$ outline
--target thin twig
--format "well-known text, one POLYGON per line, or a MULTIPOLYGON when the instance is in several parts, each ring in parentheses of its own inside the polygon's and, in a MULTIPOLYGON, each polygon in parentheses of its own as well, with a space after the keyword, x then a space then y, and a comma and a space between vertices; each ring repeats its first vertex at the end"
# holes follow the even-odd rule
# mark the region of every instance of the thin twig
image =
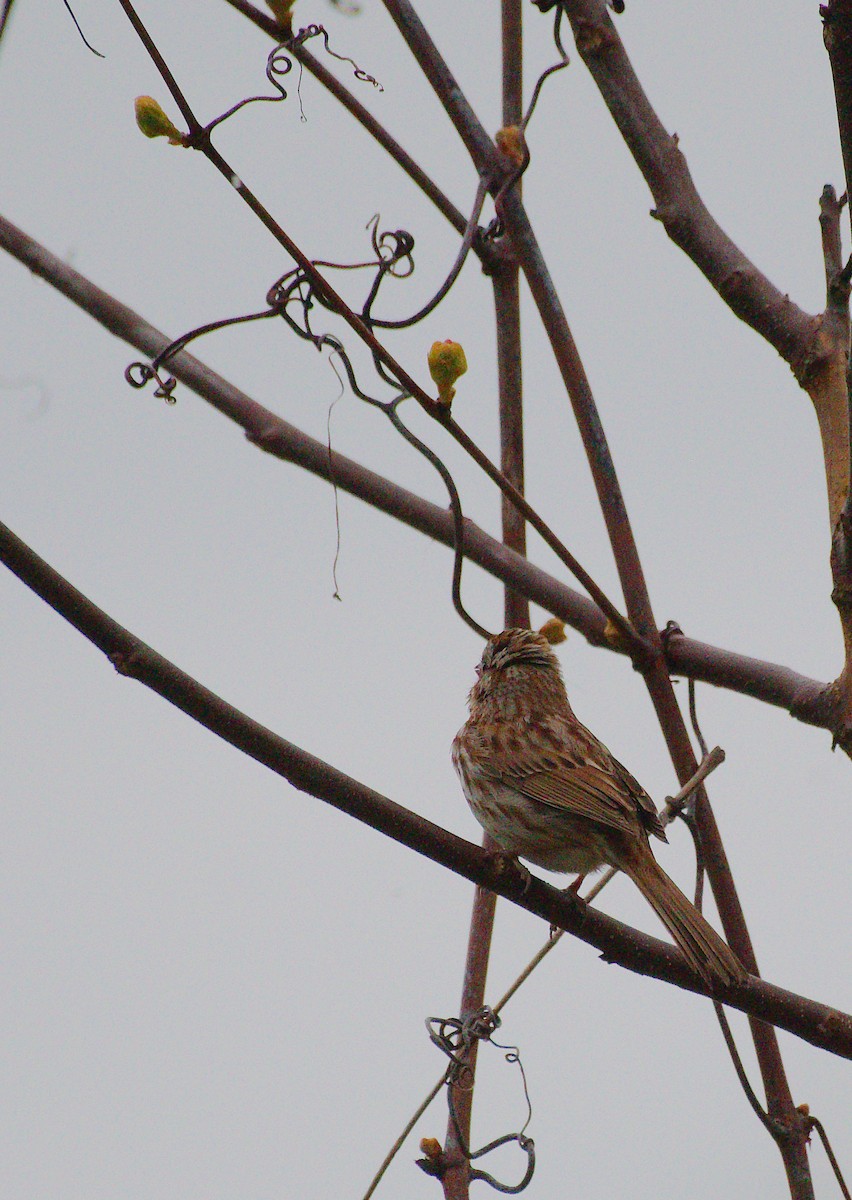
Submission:
POLYGON ((835 1156, 822 1122, 817 1118, 808 1113, 806 1120, 809 1125, 816 1129, 824 1147, 827 1156, 834 1172, 844 1200, 852 1200, 838 1161, 835 1156))
POLYGON ((393 1144, 364 1194, 363 1200, 370 1200, 384 1175, 416 1124, 443 1087, 446 1081, 446 1072, 443 1072, 432 1088, 417 1108, 396 1140, 393 1144))

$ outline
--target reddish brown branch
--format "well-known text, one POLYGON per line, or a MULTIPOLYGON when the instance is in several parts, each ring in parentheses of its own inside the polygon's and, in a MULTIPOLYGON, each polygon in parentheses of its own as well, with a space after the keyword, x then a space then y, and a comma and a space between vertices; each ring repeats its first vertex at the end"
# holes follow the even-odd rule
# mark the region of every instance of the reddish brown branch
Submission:
MULTIPOLYGON (((372 506, 449 547, 453 544, 452 516, 446 511, 347 457, 332 451, 255 401, 186 351, 170 359, 169 370, 186 386, 246 431, 247 438, 265 451, 329 481, 372 506)), ((722 687, 786 710, 801 721, 830 730, 830 715, 822 700, 827 685, 781 665, 756 659, 689 638, 676 629, 665 638, 666 659, 670 672, 722 687)), ((0 246, 86 312, 111 333, 153 359, 171 342, 137 313, 101 289, 12 224, 0 216, 0 246)), ((604 637, 606 617, 593 602, 498 542, 469 520, 465 522, 465 556, 578 631, 592 644, 624 654, 624 648, 604 637)))
MULTIPOLYGON (((852 0, 830 0, 819 9, 822 18, 824 43, 828 54, 832 75, 847 195, 852 195, 852 0)), ((852 209, 850 209, 850 222, 852 222, 852 209)))
MULTIPOLYGON (((704 996, 709 994, 705 983, 691 971, 677 948, 625 925, 529 874, 505 855, 491 854, 410 811, 270 731, 212 693, 114 621, 29 548, 4 525, 0 524, 0 560, 20 579, 109 658, 119 674, 142 683, 233 746, 288 780, 294 787, 324 801, 460 875, 504 897, 600 950, 605 960, 704 996)), ((852 1058, 852 1016, 753 977, 740 986, 718 989, 717 1000, 781 1027, 814 1045, 843 1057, 852 1058)))
MULTIPOLYGON (((524 461, 519 280, 517 266, 505 255, 502 264, 493 274, 497 353, 501 470, 521 494, 524 490, 524 461)), ((476 1064, 478 1043, 474 1040, 467 1055, 464 1086, 451 1084, 454 1116, 448 1120, 441 1179, 445 1200, 468 1200, 471 1168, 461 1149, 470 1145, 476 1064)), ((478 1011, 485 1002, 486 982, 495 915, 496 896, 480 886, 474 896, 460 1010, 463 1019, 478 1011)), ((522 92, 522 27, 521 0, 502 0, 503 124, 516 124, 521 120, 522 92)), ((526 530, 523 515, 503 496, 501 505, 503 545, 524 558, 526 554, 526 530)), ((528 599, 508 585, 504 590, 504 623, 506 627, 527 627, 530 620, 528 599)), ((486 849, 497 850, 496 843, 486 834, 482 843, 486 849)))
MULTIPOLYGON (((521 332, 519 270, 514 255, 505 256, 501 268, 495 271, 492 281, 496 322, 499 416, 502 471, 524 493, 524 448, 521 332)), ((520 125, 523 113, 523 49, 521 0, 501 0, 502 91, 502 118, 504 127, 520 125)), ((526 557, 526 527, 521 515, 503 499, 502 508, 503 543, 522 556, 526 557)), ((504 621, 506 627, 527 627, 531 621, 527 598, 508 587, 505 592, 504 621)))
POLYGON ((766 339, 800 376, 807 369, 818 319, 800 309, 756 268, 714 220, 697 191, 677 139, 666 131, 641 86, 616 28, 604 5, 593 0, 565 0, 564 6, 572 25, 577 47, 626 144, 654 197, 655 208, 651 214, 661 221, 669 237, 690 257, 734 313, 766 339))
MULTIPOLYGON (((498 386, 501 457, 501 469, 520 491, 524 491, 524 452, 521 357, 519 280, 517 267, 506 265, 492 277, 496 315, 498 386)), ((523 516, 503 497, 501 509, 503 543, 521 557, 526 557, 526 530, 523 516)), ((510 587, 506 589, 504 604, 504 623, 506 627, 527 627, 530 621, 529 602, 523 594, 510 587)))

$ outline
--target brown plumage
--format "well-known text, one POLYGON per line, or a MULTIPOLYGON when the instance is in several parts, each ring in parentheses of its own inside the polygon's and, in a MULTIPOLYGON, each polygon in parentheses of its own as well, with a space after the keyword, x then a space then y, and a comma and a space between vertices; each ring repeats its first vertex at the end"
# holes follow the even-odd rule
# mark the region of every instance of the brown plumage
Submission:
POLYGON ((453 761, 469 804, 478 821, 502 848, 550 871, 586 874, 608 863, 631 878, 655 910, 692 967, 708 982, 716 980, 726 984, 744 979, 746 973, 732 951, 657 863, 649 846, 649 834, 667 840, 652 799, 598 739, 576 719, 568 701, 558 661, 545 638, 527 629, 509 629, 493 637, 486 645, 469 698, 470 717, 453 742, 453 761))

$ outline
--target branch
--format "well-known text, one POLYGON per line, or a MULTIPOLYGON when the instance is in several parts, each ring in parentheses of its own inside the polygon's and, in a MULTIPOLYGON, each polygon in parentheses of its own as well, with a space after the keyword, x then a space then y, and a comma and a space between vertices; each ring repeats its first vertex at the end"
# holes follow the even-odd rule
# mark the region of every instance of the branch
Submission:
MULTIPOLYGON (((518 267, 505 256, 502 264, 492 275, 496 328, 501 470, 520 492, 524 493, 523 409, 519 279, 518 267)), ((452 1108, 447 1127, 441 1167, 441 1179, 445 1200, 469 1200, 470 1166, 463 1148, 470 1145, 478 1040, 474 1038, 466 1055, 464 1080, 450 1083, 452 1108)), ((477 887, 474 898, 459 1016, 464 1020, 484 1006, 488 965, 493 935, 496 901, 493 893, 477 887)), ((503 124, 518 124, 522 105, 522 21, 521 0, 502 0, 503 124)), ((520 556, 526 557, 526 530, 523 515, 502 496, 502 544, 520 556)), ((507 585, 504 590, 504 626, 509 627, 529 627, 530 621, 529 601, 507 585)), ((486 834, 482 842, 485 849, 498 850, 497 844, 486 834)))
MULTIPOLYGON (((605 960, 704 996, 712 994, 675 947, 623 924, 533 876, 506 855, 489 853, 401 806, 263 727, 191 678, 109 617, 14 535, 5 525, 0 524, 0 560, 24 583, 106 655, 120 674, 137 680, 233 746, 289 781, 295 788, 320 799, 452 871, 492 891, 601 950, 605 960)), ((716 990, 715 999, 784 1029, 818 1047, 845 1058, 852 1058, 852 1016, 753 977, 743 984, 716 990)))
MULTIPOLYGON (((186 386, 246 431, 247 438, 270 455, 297 465, 446 546, 453 547, 453 520, 447 511, 315 440, 255 401, 190 354, 182 352, 169 361, 169 370, 186 386)), ((827 685, 779 664, 767 662, 686 637, 676 625, 665 630, 664 647, 670 672, 730 690, 784 709, 803 722, 831 730, 831 715, 823 702, 827 685)), ((104 328, 146 356, 155 358, 171 341, 137 313, 101 289, 4 218, 0 217, 0 246, 100 323, 104 328)), ((593 602, 493 539, 469 519, 465 521, 465 557, 577 630, 593 645, 625 654, 625 647, 605 636, 606 617, 593 602)))
POLYGON ((812 351, 818 318, 803 311, 769 281, 724 232, 707 209, 696 188, 677 139, 666 131, 645 93, 604 4, 593 0, 563 0, 575 37, 577 48, 655 200, 652 216, 661 221, 669 237, 688 255, 737 316, 763 336, 792 367, 798 378, 807 368, 812 351))

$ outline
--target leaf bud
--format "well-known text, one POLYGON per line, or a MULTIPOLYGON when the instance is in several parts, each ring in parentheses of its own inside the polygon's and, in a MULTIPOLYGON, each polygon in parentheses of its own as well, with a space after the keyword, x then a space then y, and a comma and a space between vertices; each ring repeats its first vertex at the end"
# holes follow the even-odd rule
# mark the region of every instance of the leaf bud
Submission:
POLYGON ((565 624, 560 618, 552 617, 541 626, 539 632, 546 640, 550 645, 557 645, 567 641, 567 635, 565 631, 565 624))
POLYGON ((135 101, 135 113, 137 126, 146 137, 153 138, 164 136, 168 138, 170 145, 185 145, 185 137, 168 117, 157 100, 149 96, 138 96, 135 101))
POLYGON ((429 352, 427 360, 431 377, 438 389, 438 402, 449 410, 455 394, 454 384, 467 370, 467 363, 463 347, 458 343, 448 339, 443 342, 434 342, 429 352))

